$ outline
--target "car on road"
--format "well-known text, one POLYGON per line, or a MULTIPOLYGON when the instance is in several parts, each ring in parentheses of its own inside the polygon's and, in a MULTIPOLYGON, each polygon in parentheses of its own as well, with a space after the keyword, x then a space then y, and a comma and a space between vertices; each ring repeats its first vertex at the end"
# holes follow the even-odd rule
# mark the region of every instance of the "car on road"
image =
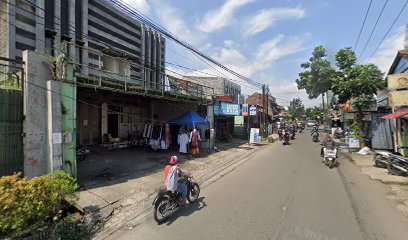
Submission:
POLYGON ((306 127, 312 127, 316 125, 316 121, 313 120, 309 120, 306 125, 308 126, 306 127))

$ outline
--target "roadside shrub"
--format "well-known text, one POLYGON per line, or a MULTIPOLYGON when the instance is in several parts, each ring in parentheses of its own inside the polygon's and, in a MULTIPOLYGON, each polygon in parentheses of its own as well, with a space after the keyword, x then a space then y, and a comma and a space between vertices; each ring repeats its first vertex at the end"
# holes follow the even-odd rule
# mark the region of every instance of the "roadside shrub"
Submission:
POLYGON ((70 219, 64 219, 64 220, 60 222, 55 226, 48 239, 51 240, 61 240, 59 239, 68 240, 86 240, 91 239, 91 228, 88 226, 79 222, 74 221, 70 219))
POLYGON ((0 179, 0 235, 10 235, 15 236, 27 231, 26 229, 32 229, 32 225, 39 225, 44 226, 45 222, 51 222, 56 220, 60 217, 62 210, 65 206, 66 201, 73 201, 77 200, 75 191, 77 188, 76 180, 62 171, 57 172, 28 180, 19 173, 9 176, 5 176, 0 179))
POLYGON ((268 137, 268 142, 270 143, 274 143, 274 141, 273 137, 268 137))

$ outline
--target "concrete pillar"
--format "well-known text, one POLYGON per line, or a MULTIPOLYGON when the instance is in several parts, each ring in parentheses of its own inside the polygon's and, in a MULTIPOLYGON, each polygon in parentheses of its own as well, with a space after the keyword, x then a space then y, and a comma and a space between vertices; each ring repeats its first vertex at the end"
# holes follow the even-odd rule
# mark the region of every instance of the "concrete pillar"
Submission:
POLYGON ((75 40, 75 0, 67 0, 70 2, 68 3, 69 9, 68 27, 69 29, 69 36, 71 39, 71 43, 68 50, 69 50, 69 56, 73 59, 78 58, 78 56, 76 56, 76 52, 75 49, 76 49, 75 45, 74 45, 76 41, 75 40))
POLYGON ((23 60, 25 63, 25 80, 28 84, 25 84, 23 104, 23 113, 25 117, 23 122, 24 144, 23 148, 24 162, 24 175, 29 178, 42 175, 47 173, 49 169, 48 167, 47 142, 47 127, 47 96, 46 79, 51 79, 51 77, 48 67, 47 69, 48 60, 46 56, 30 51, 23 51, 23 60))
POLYGON ((16 22, 15 17, 15 0, 10 0, 6 1, 0 1, 0 11, 1 9, 0 15, 3 20, 0 19, 1 30, 0 33, 0 50, 3 56, 9 58, 14 59, 16 55, 15 42, 16 41, 15 26, 16 22))
POLYGON ((102 136, 108 133, 108 107, 107 103, 103 103, 101 107, 101 132, 102 136))
POLYGON ((61 0, 54 0, 54 29, 56 33, 54 40, 54 45, 56 53, 60 53, 61 41, 61 0))
POLYGON ((48 172, 54 172, 62 169, 62 126, 61 103, 60 86, 60 82, 52 80, 48 80, 46 84, 47 88, 47 128, 48 142, 47 146, 48 162, 48 172))
POLYGON ((76 133, 76 115, 77 97, 76 84, 75 86, 76 79, 74 75, 74 68, 72 64, 67 64, 65 74, 66 72, 65 78, 74 83, 62 82, 61 85, 61 94, 62 118, 63 140, 63 170, 67 173, 75 177, 77 176, 76 155, 76 133))
MULTIPOLYGON (((82 28, 83 34, 85 34, 86 37, 88 33, 88 0, 82 0, 82 28)), ((83 65, 87 66, 89 63, 89 56, 87 48, 88 44, 88 39, 89 38, 83 37, 82 41, 84 42, 84 47, 82 50, 82 59, 83 65)), ((87 67, 83 67, 82 70, 82 74, 86 76, 88 75, 89 71, 89 70, 87 67)))
POLYGON ((44 0, 37 0, 35 4, 39 7, 36 7, 36 51, 42 54, 45 50, 45 17, 44 19, 45 13, 43 9, 45 9, 45 5, 44 0))

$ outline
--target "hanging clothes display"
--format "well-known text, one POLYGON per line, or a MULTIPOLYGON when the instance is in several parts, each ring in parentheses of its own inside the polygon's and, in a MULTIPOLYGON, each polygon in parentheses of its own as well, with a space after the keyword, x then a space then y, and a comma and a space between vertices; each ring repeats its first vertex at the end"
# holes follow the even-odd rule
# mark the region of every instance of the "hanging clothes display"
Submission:
POLYGON ((191 145, 191 153, 194 155, 196 155, 200 153, 199 146, 199 141, 201 141, 200 133, 195 129, 190 133, 189 143, 190 141, 191 145))
POLYGON ((188 134, 186 133, 181 133, 178 135, 178 139, 177 141, 180 147, 179 148, 179 152, 182 153, 187 153, 188 151, 187 152, 187 147, 189 140, 188 134))

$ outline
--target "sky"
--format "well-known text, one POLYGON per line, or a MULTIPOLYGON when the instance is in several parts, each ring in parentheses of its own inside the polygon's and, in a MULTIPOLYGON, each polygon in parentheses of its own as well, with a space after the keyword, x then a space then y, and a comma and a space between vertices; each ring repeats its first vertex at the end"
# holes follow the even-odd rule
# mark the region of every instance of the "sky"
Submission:
MULTIPOLYGON (((300 64, 308 60, 315 46, 322 45, 328 50, 328 57, 331 61, 339 49, 346 47, 354 47, 366 13, 370 0, 122 0, 188 43, 238 73, 263 84, 268 84, 272 93, 278 100, 278 104, 287 105, 292 98, 300 97, 306 107, 320 104, 320 99, 309 100, 305 92, 298 90, 295 81, 302 70, 300 64)), ((386 5, 370 40, 368 40, 386 0, 373 0, 361 37, 355 50, 360 64, 371 63, 378 65, 383 72, 387 72, 398 51, 404 48, 405 27, 408 22, 408 6, 404 11, 388 35, 373 56, 371 56, 404 4, 407 0, 389 0, 386 5), (366 50, 362 52, 367 43, 366 50)), ((206 76, 202 72, 220 76, 226 75, 233 80, 241 82, 237 78, 219 70, 214 70, 189 51, 171 41, 166 41, 166 61, 201 71, 199 72, 177 67, 167 64, 167 68, 181 74, 206 76)), ((242 93, 249 94, 261 90, 248 84, 242 83, 242 93)))

